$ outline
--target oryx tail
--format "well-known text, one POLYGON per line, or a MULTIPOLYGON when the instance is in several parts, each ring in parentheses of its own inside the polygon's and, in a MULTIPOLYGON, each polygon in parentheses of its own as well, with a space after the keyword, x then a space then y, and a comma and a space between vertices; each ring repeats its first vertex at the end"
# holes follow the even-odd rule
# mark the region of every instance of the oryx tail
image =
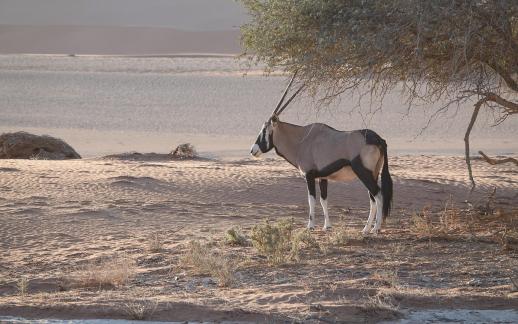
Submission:
POLYGON ((384 139, 381 144, 381 148, 384 159, 382 171, 381 176, 381 189, 383 200, 383 219, 389 216, 391 208, 393 195, 393 184, 391 176, 389 172, 388 162, 387 145, 384 139))

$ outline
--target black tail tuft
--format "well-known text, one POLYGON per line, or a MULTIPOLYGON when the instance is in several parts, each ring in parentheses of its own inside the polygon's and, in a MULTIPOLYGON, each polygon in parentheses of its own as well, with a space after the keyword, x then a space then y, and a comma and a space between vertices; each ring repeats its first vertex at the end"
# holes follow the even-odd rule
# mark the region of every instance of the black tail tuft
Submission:
POLYGON ((384 220, 388 215, 389 216, 392 204, 393 192, 393 183, 389 171, 388 162, 387 145, 384 140, 381 145, 383 156, 384 154, 384 161, 381 176, 381 189, 383 200, 383 209, 382 211, 384 220))

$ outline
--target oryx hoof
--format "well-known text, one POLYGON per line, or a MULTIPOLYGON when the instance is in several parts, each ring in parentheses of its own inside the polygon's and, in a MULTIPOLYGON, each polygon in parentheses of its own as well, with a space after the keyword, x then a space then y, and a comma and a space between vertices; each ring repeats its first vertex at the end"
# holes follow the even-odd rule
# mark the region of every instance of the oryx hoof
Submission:
POLYGON ((362 231, 362 234, 365 236, 369 235, 370 231, 371 232, 368 228, 364 228, 362 231))
POLYGON ((378 228, 374 227, 370 232, 372 234, 376 236, 380 233, 380 228, 378 228))
POLYGON ((315 227, 313 223, 309 223, 307 226, 307 229, 310 230, 314 230, 315 227))
POLYGON ((332 227, 331 225, 324 225, 325 226, 321 229, 324 231, 327 231, 333 228, 332 227))

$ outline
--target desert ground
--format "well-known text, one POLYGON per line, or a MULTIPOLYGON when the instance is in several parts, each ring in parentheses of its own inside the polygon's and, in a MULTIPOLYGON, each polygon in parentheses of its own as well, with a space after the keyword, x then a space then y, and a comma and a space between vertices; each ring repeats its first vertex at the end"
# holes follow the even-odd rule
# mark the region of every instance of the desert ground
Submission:
POLYGON ((304 181, 292 166, 279 158, 221 160, 199 159, 171 160, 163 156, 122 155, 109 158, 92 158, 70 161, 0 160, 0 315, 26 318, 99 319, 141 319, 163 321, 296 322, 376 322, 401 318, 410 310, 443 309, 510 310, 518 308, 518 295, 512 281, 518 277, 517 217, 518 195, 518 174, 512 165, 491 166, 480 160, 473 161, 478 185, 466 204, 468 185, 463 158, 452 156, 392 156, 389 163, 395 184, 394 210, 378 236, 359 234, 367 217, 369 204, 366 191, 360 183, 331 183, 329 200, 333 230, 322 231, 323 219, 321 209, 317 209, 317 230, 304 232, 307 216, 307 201, 304 181), (274 260, 250 242, 254 226, 274 225, 281 220, 291 223, 298 249, 285 251, 282 260, 274 260), (232 228, 238 235, 228 235, 232 228))
MULTIPOLYGON (((35 55, 0 55, 0 132, 24 131, 61 137, 82 155, 83 160, 0 160, 0 322, 30 319, 99 319, 142 319, 152 321, 266 322, 296 322, 313 323, 399 321, 403 323, 423 322, 418 312, 431 311, 430 323, 445 322, 454 310, 461 321, 473 315, 473 322, 518 322, 518 229, 518 170, 511 164, 492 166, 477 158, 473 162, 477 187, 471 195, 463 154, 463 135, 472 110, 471 102, 439 115, 427 126, 436 106, 405 106, 399 93, 388 94, 381 111, 365 102, 359 110, 357 98, 345 97, 327 109, 317 109, 316 102, 304 96, 294 101, 281 120, 299 124, 321 121, 341 130, 372 128, 389 142, 389 163, 394 182, 394 206, 379 236, 359 234, 368 216, 369 198, 361 183, 330 183, 329 202, 332 230, 323 232, 323 211, 317 206, 317 229, 311 232, 305 230, 308 209, 305 182, 293 167, 272 153, 259 160, 248 158, 249 149, 263 123, 277 103, 288 80, 281 75, 266 76, 231 57, 119 57, 35 55), (168 154, 119 154, 130 151, 167 153, 179 143, 194 143, 202 158, 173 160, 168 154)), ((516 157, 518 125, 510 118, 495 128, 493 112, 484 109, 472 133, 472 154, 480 149, 493 156, 500 154, 516 157)))

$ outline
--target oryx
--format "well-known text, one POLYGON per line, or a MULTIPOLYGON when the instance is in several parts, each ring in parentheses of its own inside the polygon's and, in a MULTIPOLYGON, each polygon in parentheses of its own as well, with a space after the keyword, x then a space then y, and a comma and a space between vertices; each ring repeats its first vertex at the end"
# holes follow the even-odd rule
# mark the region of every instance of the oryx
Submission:
POLYGON ((357 178, 367 187, 370 198, 370 212, 367 223, 363 230, 363 234, 372 233, 377 234, 381 228, 382 220, 389 215, 392 199, 392 180, 389 172, 386 142, 372 130, 366 129, 350 131, 339 131, 325 124, 316 123, 305 126, 293 125, 279 120, 279 115, 302 89, 302 85, 285 104, 280 108, 296 76, 293 76, 280 101, 271 116, 264 124, 256 140, 251 149, 251 154, 255 157, 267 152, 274 148, 277 154, 282 157, 299 170, 305 178, 307 183, 309 206, 309 217, 308 228, 314 229, 316 194, 315 181, 319 180, 321 203, 325 217, 324 230, 331 227, 327 205, 327 192, 328 180, 343 181, 351 181, 357 178), (381 170, 381 189, 377 181, 381 170), (372 225, 376 215, 376 223, 372 225))

